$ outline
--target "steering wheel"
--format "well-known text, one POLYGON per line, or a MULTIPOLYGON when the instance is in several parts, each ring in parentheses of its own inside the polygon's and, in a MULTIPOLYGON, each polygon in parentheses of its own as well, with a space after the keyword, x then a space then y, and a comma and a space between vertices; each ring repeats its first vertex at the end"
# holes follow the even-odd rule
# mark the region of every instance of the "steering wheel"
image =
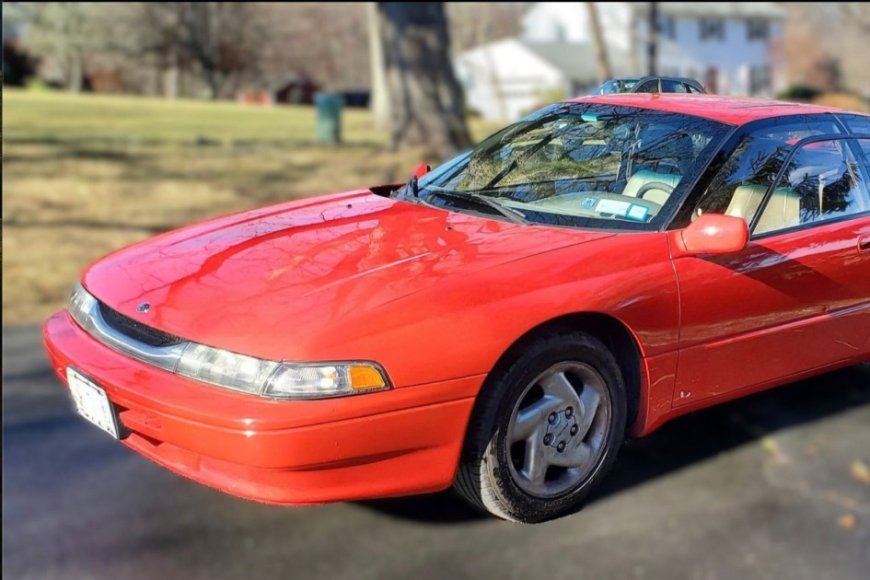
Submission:
POLYGON ((643 199, 644 195, 650 191, 655 190, 664 192, 669 196, 674 192, 675 187, 666 183, 658 181, 655 181, 646 183, 639 188, 636 195, 637 198, 643 199))

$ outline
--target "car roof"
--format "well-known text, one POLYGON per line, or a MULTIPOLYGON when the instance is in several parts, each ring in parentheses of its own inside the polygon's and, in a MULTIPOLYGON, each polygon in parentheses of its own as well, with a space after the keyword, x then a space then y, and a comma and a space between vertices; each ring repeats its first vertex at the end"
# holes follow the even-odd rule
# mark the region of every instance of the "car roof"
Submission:
POLYGON ((628 106, 679 113, 702 117, 734 125, 741 125, 759 119, 798 114, 814 114, 832 112, 852 112, 830 107, 800 103, 786 102, 767 99, 743 97, 728 97, 717 95, 670 93, 620 93, 618 94, 595 95, 571 99, 570 102, 603 104, 628 106))

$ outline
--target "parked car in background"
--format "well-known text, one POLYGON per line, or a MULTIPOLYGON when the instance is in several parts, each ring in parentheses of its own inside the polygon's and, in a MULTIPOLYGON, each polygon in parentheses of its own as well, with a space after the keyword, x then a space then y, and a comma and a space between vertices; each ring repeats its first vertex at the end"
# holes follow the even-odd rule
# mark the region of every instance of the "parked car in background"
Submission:
POLYGON ((706 92, 702 84, 696 80, 684 77, 651 76, 643 77, 623 77, 609 80, 599 86, 595 94, 630 93, 676 93, 705 94, 706 92))
POLYGON ((279 504, 305 504, 432 492, 453 485, 474 506, 511 521, 539 522, 574 512, 608 473, 626 437, 643 437, 677 416, 799 379, 870 359, 870 117, 810 105, 708 96, 628 94, 587 97, 551 105, 510 126, 432 171, 421 165, 406 185, 385 185, 290 202, 224 217, 170 232, 107 256, 86 269, 67 309, 52 315, 43 332, 53 370, 68 387, 81 415, 129 447, 181 475, 241 497, 279 504))

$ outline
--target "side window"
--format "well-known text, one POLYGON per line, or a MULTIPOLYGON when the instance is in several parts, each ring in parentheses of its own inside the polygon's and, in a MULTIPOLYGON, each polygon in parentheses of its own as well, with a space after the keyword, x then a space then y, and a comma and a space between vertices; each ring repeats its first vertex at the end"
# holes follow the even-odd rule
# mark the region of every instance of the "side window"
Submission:
POLYGON ((645 93, 659 93, 659 83, 657 79, 652 81, 647 81, 640 87, 634 92, 645 93))
POLYGON ((870 174, 870 140, 862 139, 857 141, 858 142, 863 154, 863 160, 861 161, 866 172, 870 174))
POLYGON ((838 115, 845 123, 852 132, 866 135, 870 135, 870 116, 852 115, 838 115))
POLYGON ((864 170, 859 165, 846 139, 809 142, 795 152, 778 182, 773 189, 758 220, 754 233, 762 234, 806 224, 821 222, 867 211, 870 204, 864 170))
POLYGON ((718 213, 741 217, 750 222, 759 208, 767 190, 773 183, 780 169, 788 157, 794 144, 807 137, 841 132, 833 121, 808 122, 797 122, 790 120, 767 125, 752 132, 744 137, 715 175, 692 211, 692 220, 705 213, 718 213))
POLYGON ((661 84, 662 88, 662 92, 667 93, 683 93, 687 92, 686 87, 683 83, 678 81, 672 80, 662 79, 661 84))
POLYGON ((694 94, 701 94, 702 91, 699 90, 693 86, 686 84, 687 92, 694 94))

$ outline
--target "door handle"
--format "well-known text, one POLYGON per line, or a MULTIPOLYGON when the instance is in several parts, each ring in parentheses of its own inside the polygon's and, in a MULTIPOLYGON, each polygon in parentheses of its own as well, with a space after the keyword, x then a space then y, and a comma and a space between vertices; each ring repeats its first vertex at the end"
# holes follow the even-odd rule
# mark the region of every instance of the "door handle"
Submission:
POLYGON ((870 254, 870 234, 864 235, 859 237, 858 243, 858 247, 859 253, 866 253, 870 254))

